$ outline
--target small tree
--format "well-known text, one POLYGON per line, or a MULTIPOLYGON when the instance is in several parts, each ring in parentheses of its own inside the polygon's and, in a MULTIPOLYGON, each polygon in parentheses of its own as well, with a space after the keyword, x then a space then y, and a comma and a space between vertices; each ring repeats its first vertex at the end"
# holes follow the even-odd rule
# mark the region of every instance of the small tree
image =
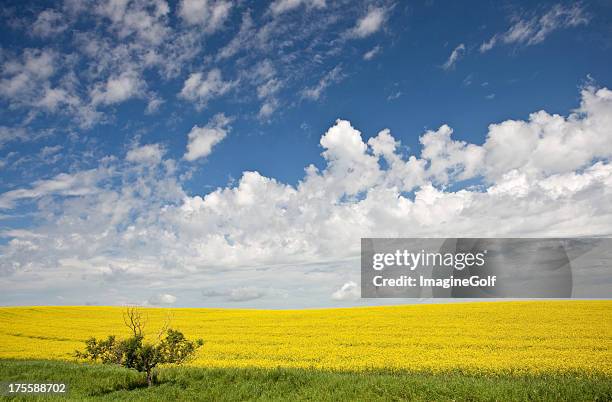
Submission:
POLYGON ((138 308, 129 307, 123 315, 125 325, 133 332, 131 337, 119 341, 113 334, 105 340, 98 340, 94 337, 87 339, 84 351, 76 351, 76 357, 96 361, 100 361, 105 364, 115 364, 141 372, 145 372, 148 386, 153 384, 153 371, 159 364, 181 364, 191 359, 203 344, 203 340, 189 341, 180 331, 169 328, 170 320, 168 316, 158 335, 156 342, 145 342, 144 329, 147 322, 146 318, 138 308))

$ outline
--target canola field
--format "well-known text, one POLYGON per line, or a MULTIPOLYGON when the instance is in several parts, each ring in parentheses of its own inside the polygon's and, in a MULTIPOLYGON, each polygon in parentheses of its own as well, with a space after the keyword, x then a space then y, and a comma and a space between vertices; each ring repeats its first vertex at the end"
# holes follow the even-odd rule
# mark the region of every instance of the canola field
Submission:
MULTIPOLYGON (((288 367, 354 371, 373 369, 398 369, 433 372, 456 371, 475 373, 513 373, 517 374, 572 373, 576 372, 612 376, 612 301, 519 301, 439 304, 336 309, 298 310, 172 309, 172 327, 183 331, 187 337, 202 338, 206 342, 191 365, 207 367, 288 367)), ((1 307, 0 312, 0 358, 74 360, 74 350, 83 348, 83 342, 91 336, 104 337, 108 335, 128 336, 128 329, 124 326, 121 307, 1 307)), ((169 309, 145 308, 144 312, 148 317, 146 332, 154 337, 164 321, 169 309)))

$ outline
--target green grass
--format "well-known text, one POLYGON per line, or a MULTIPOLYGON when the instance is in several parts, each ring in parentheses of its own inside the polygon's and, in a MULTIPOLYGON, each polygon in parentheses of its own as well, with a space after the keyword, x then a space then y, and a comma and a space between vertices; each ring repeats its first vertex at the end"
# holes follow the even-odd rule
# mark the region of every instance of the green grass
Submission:
MULTIPOLYGON (((0 360, 0 381, 31 382, 64 382, 69 384, 69 394, 65 398, 44 396, 27 400, 124 400, 135 401, 201 400, 205 401, 282 400, 302 400, 317 401, 324 400, 395 401, 399 400, 518 401, 561 401, 612 401, 612 379, 608 377, 577 375, 516 376, 510 375, 471 375, 459 373, 435 374, 400 372, 374 372, 358 373, 336 372, 296 369, 233 369, 167 368, 160 370, 157 385, 147 389, 143 374, 116 366, 82 364, 56 361, 36 361, 0 360)), ((24 397, 10 398, 3 399, 26 400, 24 397)))

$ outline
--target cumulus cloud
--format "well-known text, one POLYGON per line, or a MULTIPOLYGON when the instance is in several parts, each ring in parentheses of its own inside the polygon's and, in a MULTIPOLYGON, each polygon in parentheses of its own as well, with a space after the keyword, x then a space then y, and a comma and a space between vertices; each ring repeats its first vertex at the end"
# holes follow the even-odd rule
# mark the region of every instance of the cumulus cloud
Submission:
POLYGON ((487 178, 495 180, 505 173, 515 169, 531 176, 539 176, 563 173, 580 169, 594 160, 610 157, 612 152, 607 145, 612 138, 609 130, 605 130, 604 125, 612 123, 612 117, 607 110, 612 101, 612 91, 605 89, 595 90, 591 88, 582 91, 582 100, 579 108, 567 117, 541 111, 531 114, 528 121, 510 120, 490 125, 487 139, 483 147, 486 152, 484 170, 487 178), (512 156, 505 152, 512 152, 512 156))
POLYGON ((507 31, 495 35, 488 40, 482 43, 479 51, 483 53, 488 51, 498 44, 516 44, 528 46, 538 44, 545 40, 547 36, 556 31, 562 29, 585 25, 589 23, 590 17, 581 4, 576 4, 569 6, 558 4, 542 15, 529 18, 517 18, 507 31))
POLYGON ((358 286, 354 281, 349 281, 343 285, 340 289, 336 290, 331 296, 332 299, 338 301, 351 301, 356 300, 360 298, 360 291, 358 286))
POLYGON ((133 72, 129 72, 116 76, 112 76, 104 83, 99 84, 91 91, 91 100, 93 105, 103 104, 108 105, 123 102, 131 98, 140 94, 144 86, 144 82, 133 72))
MULTIPOLYGON (((253 171, 246 171, 235 183, 204 194, 186 194, 168 158, 145 170, 139 167, 150 158, 133 156, 142 164, 118 159, 104 160, 95 170, 58 175, 0 195, 0 205, 7 212, 17 204, 35 201, 40 219, 25 233, 4 233, 6 240, 0 247, 0 280, 5 288, 22 289, 25 282, 59 287, 69 279, 81 284, 122 275, 124 286, 114 298, 118 302, 140 287, 144 276, 157 290, 162 286, 200 291, 202 283, 214 283, 221 277, 233 283, 227 289, 279 287, 304 297, 315 294, 324 299, 336 292, 339 299, 358 292, 346 279, 358 274, 360 237, 418 237, 557 236, 610 235, 612 224, 612 167, 611 163, 612 90, 584 88, 578 108, 565 117, 539 110, 524 120, 507 120, 490 125, 483 145, 453 139, 453 131, 447 124, 422 134, 420 152, 405 156, 400 141, 387 129, 367 139, 346 120, 338 120, 321 136, 323 167, 306 166, 304 177, 294 186, 253 171), (66 275, 76 272, 86 274, 87 282, 66 275), (45 281, 26 281, 33 274, 45 277, 45 281), (468 178, 477 186, 465 187, 459 183, 468 178), (346 283, 340 290, 332 287, 334 283, 346 283), (267 285, 258 287, 253 281, 259 280, 267 285)), ((235 299, 253 298, 259 292, 237 290, 235 299)), ((133 152, 144 155, 155 154, 150 150, 133 152)))
POLYGON ((358 20, 356 24, 348 33, 348 37, 359 38, 364 38, 378 32, 382 28, 383 28, 388 16, 388 10, 383 7, 370 7, 365 15, 358 20))
POLYGON ((216 31, 222 27, 222 25, 229 15, 233 5, 231 1, 217 0, 218 1, 200 0, 181 0, 178 13, 181 18, 189 25, 199 25, 206 33, 211 33, 216 31))
POLYGON ((195 125, 188 134, 188 139, 187 150, 184 156, 184 159, 191 161, 207 156, 212 152, 212 148, 226 137, 230 129, 229 125, 230 119, 223 114, 216 114, 206 126, 202 127, 195 125))
POLYGON ((447 183, 451 180, 459 180, 471 178, 478 174, 481 167, 485 153, 482 147, 461 141, 456 141, 451 138, 453 131, 448 125, 443 125, 436 131, 429 130, 419 139, 423 147, 421 154, 422 158, 429 162, 428 173, 430 179, 440 183, 447 183))
POLYGON ((448 70, 453 69, 458 60, 462 58, 464 55, 466 50, 465 46, 462 42, 452 51, 449 57, 446 62, 442 65, 443 70, 448 70))

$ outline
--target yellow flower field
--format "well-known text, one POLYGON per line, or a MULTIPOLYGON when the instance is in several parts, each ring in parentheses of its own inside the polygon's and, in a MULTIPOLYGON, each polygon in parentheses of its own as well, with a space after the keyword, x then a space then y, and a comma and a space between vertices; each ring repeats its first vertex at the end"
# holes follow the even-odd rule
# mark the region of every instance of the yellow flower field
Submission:
MULTIPOLYGON (((231 366, 296 367, 342 370, 357 370, 382 368, 439 371, 458 369, 465 371, 533 373, 579 371, 612 375, 612 301, 521 301, 417 305, 386 307, 282 311, 215 309, 173 309, 172 326, 184 332, 188 337, 204 339, 205 343, 192 364, 198 366, 227 367, 231 366)), ((83 341, 91 336, 104 337, 110 334, 129 335, 122 321, 122 307, 2 307, 0 311, 0 358, 20 358, 73 360, 74 349, 83 349, 83 341)), ((158 332, 168 309, 143 309, 149 317, 147 327, 149 335, 158 332)))

